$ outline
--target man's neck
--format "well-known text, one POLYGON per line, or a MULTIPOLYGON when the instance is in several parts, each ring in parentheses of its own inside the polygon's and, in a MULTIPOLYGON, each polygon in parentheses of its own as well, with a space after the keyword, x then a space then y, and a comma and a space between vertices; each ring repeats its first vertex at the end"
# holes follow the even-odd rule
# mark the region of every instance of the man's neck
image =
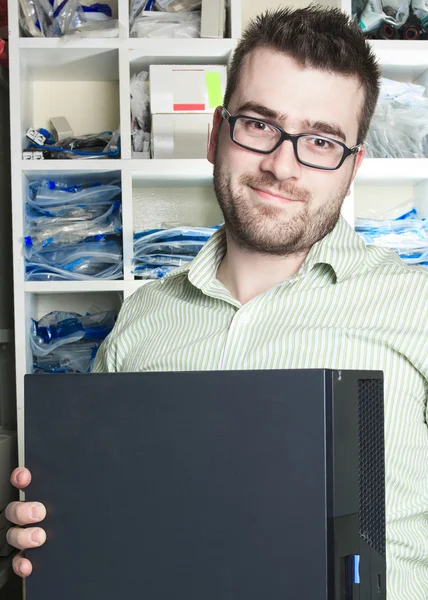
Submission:
POLYGON ((226 231, 227 245, 227 251, 217 271, 217 278, 229 291, 233 297, 243 305, 254 298, 293 276, 298 272, 308 253, 297 255, 284 256, 266 255, 250 252, 237 246, 226 231))

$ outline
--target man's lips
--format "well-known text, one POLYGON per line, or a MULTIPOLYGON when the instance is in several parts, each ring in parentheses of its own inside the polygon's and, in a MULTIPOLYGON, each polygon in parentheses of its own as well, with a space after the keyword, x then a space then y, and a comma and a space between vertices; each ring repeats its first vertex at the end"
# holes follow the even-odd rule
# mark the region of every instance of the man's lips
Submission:
POLYGON ((287 203, 296 202, 296 200, 295 199, 284 196, 270 192, 266 190, 253 187, 252 186, 253 191, 255 191, 262 199, 270 201, 274 201, 282 203, 287 203))

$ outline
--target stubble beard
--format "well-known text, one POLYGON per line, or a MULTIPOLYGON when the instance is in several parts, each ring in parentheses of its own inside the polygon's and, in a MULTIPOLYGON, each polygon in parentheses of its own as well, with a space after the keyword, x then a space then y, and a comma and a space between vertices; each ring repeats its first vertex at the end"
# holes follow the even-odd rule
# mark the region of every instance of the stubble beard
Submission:
POLYGON ((233 189, 230 175, 216 154, 214 168, 214 189, 225 220, 226 229, 237 246, 250 252, 261 254, 283 256, 297 255, 308 252, 312 246, 333 230, 339 220, 341 207, 350 183, 350 179, 342 183, 336 193, 324 205, 312 210, 312 196, 308 191, 300 189, 290 183, 280 184, 271 174, 266 173, 259 177, 244 173, 239 179, 237 188, 243 190, 249 187, 273 190, 277 193, 297 200, 296 205, 278 206, 261 203, 250 203, 243 193, 233 189))

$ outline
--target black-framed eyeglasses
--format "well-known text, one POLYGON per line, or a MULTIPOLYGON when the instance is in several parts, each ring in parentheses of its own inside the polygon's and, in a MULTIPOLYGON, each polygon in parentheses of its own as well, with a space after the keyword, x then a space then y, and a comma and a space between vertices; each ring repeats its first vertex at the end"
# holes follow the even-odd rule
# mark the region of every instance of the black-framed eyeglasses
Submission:
POLYGON ((296 160, 303 165, 318 169, 333 170, 340 168, 347 157, 358 153, 362 147, 362 143, 350 148, 341 142, 324 136, 311 134, 289 134, 280 127, 262 118, 252 117, 245 115, 231 115, 227 109, 222 107, 222 118, 229 122, 231 140, 240 147, 262 154, 269 154, 275 151, 284 141, 288 140, 292 143, 296 160))

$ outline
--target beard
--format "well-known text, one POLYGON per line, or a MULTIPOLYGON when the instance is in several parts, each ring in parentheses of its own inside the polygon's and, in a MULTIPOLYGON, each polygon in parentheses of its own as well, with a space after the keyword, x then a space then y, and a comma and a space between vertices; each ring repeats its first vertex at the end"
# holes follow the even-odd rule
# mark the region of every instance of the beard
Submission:
POLYGON ((243 173, 238 182, 238 189, 233 189, 230 173, 221 162, 216 151, 214 166, 214 189, 223 214, 227 231, 237 246, 253 253, 282 256, 296 255, 308 252, 312 246, 333 230, 339 220, 341 207, 351 181, 351 177, 342 183, 333 196, 320 207, 312 210, 312 195, 307 190, 303 190, 290 183, 280 184, 273 175, 268 173, 258 176, 243 173), (254 203, 249 200, 244 191, 247 187, 267 189, 275 193, 299 201, 294 205, 290 203, 283 207, 260 202, 254 203))

